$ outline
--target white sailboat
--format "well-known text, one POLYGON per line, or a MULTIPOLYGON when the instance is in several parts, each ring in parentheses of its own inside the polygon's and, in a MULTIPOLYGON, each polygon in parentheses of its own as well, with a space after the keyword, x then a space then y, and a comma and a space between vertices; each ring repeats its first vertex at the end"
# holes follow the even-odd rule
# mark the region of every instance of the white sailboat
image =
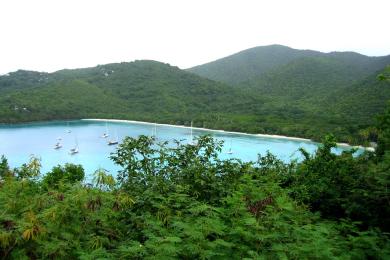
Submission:
POLYGON ((232 140, 230 140, 230 147, 228 151, 227 150, 227 154, 233 154, 232 147, 232 140))
POLYGON ((70 150, 69 154, 72 155, 79 153, 78 144, 77 138, 75 138, 75 147, 70 149, 70 150))
POLYGON ((104 134, 103 133, 102 138, 106 138, 109 137, 108 128, 107 121, 105 126, 106 130, 104 134))
POLYGON ((112 139, 108 141, 108 145, 115 145, 119 143, 118 138, 117 130, 116 132, 115 130, 116 134, 116 138, 117 139, 113 140, 112 139))
POLYGON ((62 146, 61 142, 62 138, 60 137, 57 138, 57 143, 55 144, 54 149, 58 149, 62 148, 62 146))
POLYGON ((59 142, 57 142, 54 147, 54 149, 57 149, 55 150, 62 148, 62 144, 59 142))

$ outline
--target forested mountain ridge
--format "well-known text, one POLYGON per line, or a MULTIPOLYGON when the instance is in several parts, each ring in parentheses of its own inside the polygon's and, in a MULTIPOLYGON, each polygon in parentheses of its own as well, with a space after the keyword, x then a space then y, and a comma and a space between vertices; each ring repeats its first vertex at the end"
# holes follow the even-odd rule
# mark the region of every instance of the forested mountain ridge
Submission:
MULTIPOLYGON (((252 99, 250 96, 224 84, 215 82, 181 70, 176 67, 154 61, 134 61, 136 62, 102 65, 92 68, 69 70, 63 70, 52 73, 44 73, 25 71, 19 71, 0 77, 0 122, 11 123, 26 121, 90 117, 109 117, 177 123, 189 122, 195 117, 200 117, 204 114, 210 117, 213 112, 228 112, 234 110, 231 106, 238 102, 242 105, 252 99)), ((240 108, 238 104, 235 108, 240 108)))
MULTIPOLYGON (((126 119, 173 124, 189 124, 192 120, 195 126, 244 132, 278 134, 303 137, 319 140, 327 133, 334 133, 339 141, 362 144, 369 141, 367 131, 374 122, 374 115, 382 111, 390 95, 387 82, 377 82, 378 70, 366 76, 368 67, 372 70, 387 63, 387 57, 375 59, 375 66, 362 55, 354 53, 331 53, 324 57, 318 52, 303 51, 311 57, 297 57, 302 53, 282 46, 272 46, 276 51, 275 57, 281 58, 283 53, 291 51, 291 62, 274 68, 267 67, 260 77, 249 77, 246 81, 234 86, 201 77, 193 73, 156 61, 146 60, 109 64, 83 69, 62 70, 52 73, 25 71, 21 70, 0 76, 0 123, 13 123, 42 120, 76 119, 89 117, 126 119), (354 67, 345 65, 355 63, 354 67)), ((273 64, 280 62, 276 59, 273 64)))
POLYGON ((318 52, 312 51, 300 51, 281 45, 271 45, 267 46, 261 46, 248 49, 218 60, 201 65, 199 65, 186 70, 204 77, 230 84, 237 84, 258 76, 272 69, 285 64, 297 58, 308 56, 314 56, 318 55, 318 52))
MULTIPOLYGON (((289 63, 294 62, 303 58, 307 60, 314 59, 322 59, 327 62, 334 63, 347 69, 355 75, 354 79, 362 78, 382 69, 390 63, 390 56, 376 57, 370 57, 354 52, 337 52, 323 53, 318 51, 294 49, 286 46, 278 45, 270 45, 268 46, 261 46, 248 49, 212 62, 200 65, 188 69, 186 70, 203 77, 233 85, 240 85, 248 81, 252 81, 266 73, 272 71, 276 71, 289 63)), ((310 67, 305 67, 305 69, 310 69, 310 67)))
POLYGON ((390 96, 389 88, 385 82, 378 82, 377 77, 390 62, 390 56, 376 57, 370 57, 353 52, 336 52, 324 53, 306 50, 296 50, 288 47, 277 45, 271 45, 252 48, 207 64, 188 69, 190 72, 234 86, 244 91, 248 91, 264 98, 265 102, 261 105, 263 120, 270 129, 277 125, 278 130, 274 129, 271 131, 294 132, 298 135, 311 137, 319 133, 333 132, 338 136, 359 135, 360 131, 365 129, 374 123, 374 115, 383 111, 390 96), (267 124, 271 121, 279 123, 267 124))

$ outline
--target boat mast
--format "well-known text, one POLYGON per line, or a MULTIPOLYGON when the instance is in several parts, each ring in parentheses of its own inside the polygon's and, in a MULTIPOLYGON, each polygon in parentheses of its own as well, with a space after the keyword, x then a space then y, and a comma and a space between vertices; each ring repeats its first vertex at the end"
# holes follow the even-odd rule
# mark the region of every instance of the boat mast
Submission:
POLYGON ((191 133, 190 136, 190 142, 193 143, 193 128, 192 130, 193 125, 193 121, 191 121, 191 125, 190 132, 191 133))
POLYGON ((69 121, 67 121, 67 133, 71 133, 71 131, 69 125, 69 121))

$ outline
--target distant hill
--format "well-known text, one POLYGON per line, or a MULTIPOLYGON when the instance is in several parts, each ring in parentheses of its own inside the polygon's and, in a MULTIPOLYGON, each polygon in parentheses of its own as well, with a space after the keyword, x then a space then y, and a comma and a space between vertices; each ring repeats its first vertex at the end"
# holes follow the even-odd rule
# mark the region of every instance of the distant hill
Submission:
POLYGON ((314 51, 301 51, 278 45, 250 49, 221 60, 186 71, 160 62, 148 60, 101 65, 89 68, 66 70, 50 73, 27 71, 16 71, 0 77, 0 123, 15 123, 42 120, 61 120, 93 117, 126 119, 175 124, 189 124, 193 120, 195 126, 253 133, 278 134, 310 138, 318 140, 328 133, 334 133, 340 141, 359 143, 367 141, 367 134, 360 134, 373 124, 375 115, 383 110, 390 95, 389 82, 378 82, 376 76, 390 61, 390 56, 382 57, 369 57, 355 53, 347 52, 326 54, 314 51), (215 80, 196 75, 193 71, 200 69, 218 76, 215 80))
POLYGON ((179 124, 188 123, 192 120, 199 119, 195 124, 203 125, 203 121, 210 121, 208 126, 212 127, 217 120, 213 119, 213 113, 223 112, 227 113, 240 107, 253 97, 247 98, 245 93, 240 92, 232 87, 203 78, 169 65, 154 61, 134 61, 136 62, 103 65, 91 68, 58 71, 54 73, 44 73, 25 71, 19 71, 0 77, 0 122, 11 123, 27 121, 92 117, 110 117, 154 121, 179 124))
POLYGON ((247 81, 262 74, 267 72, 272 69, 285 64, 293 60, 298 58, 318 55, 320 53, 313 51, 303 51, 297 50, 281 45, 271 45, 269 46, 262 46, 249 49, 240 52, 215 61, 187 69, 188 71, 204 77, 229 84, 236 84, 247 81))
MULTIPOLYGON (((268 72, 272 71, 277 73, 278 70, 291 62, 295 63, 304 58, 308 63, 310 59, 318 60, 324 58, 323 63, 327 62, 337 64, 350 72, 348 79, 350 79, 352 73, 357 77, 363 78, 374 72, 383 69, 390 61, 390 56, 382 57, 370 57, 352 52, 337 52, 325 53, 309 50, 299 50, 280 45, 271 45, 267 46, 262 46, 248 49, 212 62, 190 68, 186 70, 203 77, 233 85, 237 85, 260 77, 268 72)), ((313 69, 308 67, 302 67, 302 72, 306 69, 313 69)))
POLYGON ((296 50, 288 47, 277 45, 270 45, 249 49, 215 61, 188 69, 188 71, 235 87, 243 91, 247 91, 262 97, 264 101, 259 112, 262 118, 263 126, 272 131, 293 132, 298 135, 311 136, 321 133, 332 132, 347 139, 348 134, 357 136, 359 131, 374 123, 374 115, 382 111, 390 97, 388 83, 378 81, 376 77, 390 62, 390 56, 376 57, 370 57, 352 52, 338 52, 324 53, 307 50, 296 50), (276 124, 278 130, 274 129, 276 124))

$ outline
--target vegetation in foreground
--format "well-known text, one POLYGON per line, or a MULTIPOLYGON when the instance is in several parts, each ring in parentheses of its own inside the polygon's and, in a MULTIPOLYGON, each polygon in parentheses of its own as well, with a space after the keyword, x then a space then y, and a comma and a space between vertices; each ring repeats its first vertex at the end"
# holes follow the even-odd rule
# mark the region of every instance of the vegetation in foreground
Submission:
POLYGON ((388 236, 390 229, 390 196, 388 188, 390 184, 390 108, 381 117, 378 126, 378 148, 376 153, 367 153, 354 159, 350 151, 337 156, 330 151, 335 144, 333 136, 327 136, 314 156, 303 150, 304 162, 285 164, 270 154, 260 157, 256 162, 244 163, 236 159, 220 160, 217 156, 222 144, 207 136, 201 137, 196 145, 183 145, 179 143, 173 147, 168 147, 166 143, 156 143, 154 139, 143 136, 125 139, 112 156, 112 160, 123 168, 115 179, 103 170, 96 171, 93 184, 83 183, 84 172, 81 166, 68 164, 56 167, 44 176, 40 175, 39 161, 35 159, 17 169, 10 169, 4 156, 0 165, 0 256, 5 259, 62 259, 69 258, 92 259, 284 259, 388 259, 390 255, 390 241, 388 236))

